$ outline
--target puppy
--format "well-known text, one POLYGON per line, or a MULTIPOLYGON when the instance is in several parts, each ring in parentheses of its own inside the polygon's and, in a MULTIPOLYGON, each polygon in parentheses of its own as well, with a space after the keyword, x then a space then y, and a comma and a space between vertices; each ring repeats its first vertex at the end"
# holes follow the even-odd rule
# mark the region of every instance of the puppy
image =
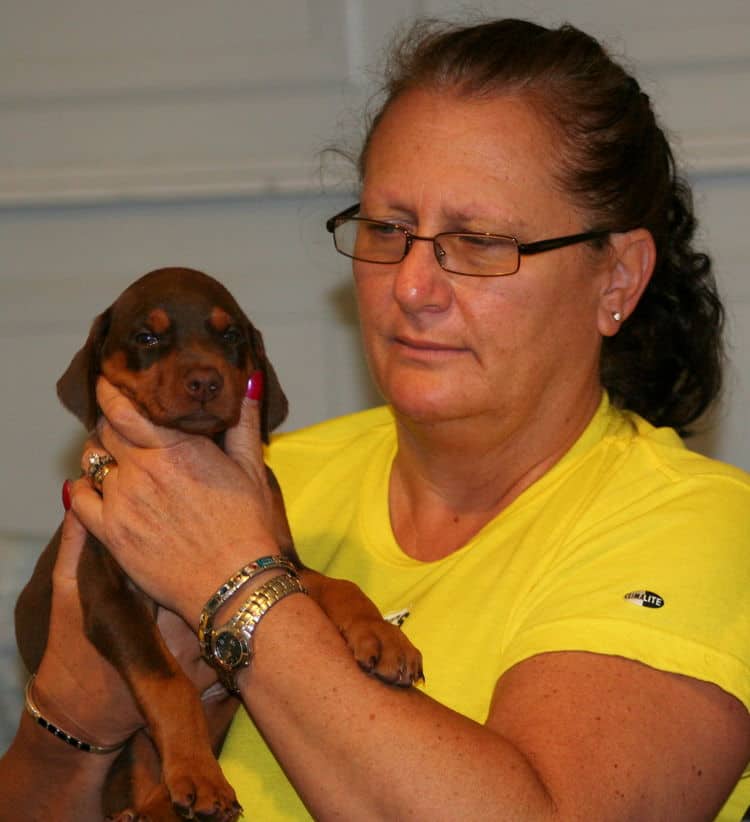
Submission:
MULTIPOLYGON (((91 430, 99 417, 94 387, 100 374, 115 385, 155 424, 210 437, 221 445, 224 431, 237 423, 249 375, 260 369, 265 376, 265 391, 260 414, 263 441, 286 417, 288 403, 265 353, 261 336, 226 289, 209 275, 191 269, 165 268, 143 275, 95 320, 87 340, 57 384, 60 401, 91 430)), ((209 727, 199 695, 166 647, 156 625, 157 606, 127 579, 102 544, 89 534, 79 565, 78 580, 86 634, 94 646, 121 673, 142 713, 148 730, 135 734, 118 758, 105 787, 104 811, 111 820, 169 820, 197 817, 214 822, 231 822, 241 814, 233 789, 225 780, 214 755, 238 702, 227 699, 209 727)), ((388 682, 407 686, 422 677, 421 656, 399 629, 382 620, 377 608, 350 582, 327 578, 302 566, 293 547, 278 486, 269 471, 269 480, 274 493, 274 516, 283 554, 297 565, 306 588, 342 632, 361 667, 388 682)), ((19 597, 15 612, 18 647, 29 671, 36 672, 46 645, 52 589, 51 576, 60 540, 60 529, 40 557, 31 580, 19 597)))

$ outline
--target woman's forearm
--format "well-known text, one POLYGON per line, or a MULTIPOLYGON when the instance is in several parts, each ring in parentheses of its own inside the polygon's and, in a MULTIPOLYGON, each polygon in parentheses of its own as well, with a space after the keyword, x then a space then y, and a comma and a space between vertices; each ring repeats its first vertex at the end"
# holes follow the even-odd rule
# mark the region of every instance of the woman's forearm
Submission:
POLYGON ((102 817, 101 797, 104 780, 116 754, 100 755, 77 751, 38 726, 25 712, 21 719, 17 733, 10 747, 0 760, 0 819, 22 822, 37 822, 49 819, 98 819, 102 817))
POLYGON ((551 803, 542 783, 521 753, 498 734, 440 705, 415 689, 406 690, 385 685, 360 671, 338 633, 314 602, 305 597, 290 596, 264 618, 255 636, 255 659, 240 681, 244 703, 315 819, 393 820, 398 818, 542 820, 551 817, 551 803))

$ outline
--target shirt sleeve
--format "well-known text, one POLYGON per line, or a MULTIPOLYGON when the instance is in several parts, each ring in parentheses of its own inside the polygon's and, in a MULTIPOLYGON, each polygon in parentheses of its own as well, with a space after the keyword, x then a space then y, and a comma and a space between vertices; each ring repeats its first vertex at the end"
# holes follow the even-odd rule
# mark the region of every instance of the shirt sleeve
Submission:
POLYGON ((555 550, 546 572, 520 605, 504 651, 503 669, 543 652, 573 650, 609 654, 634 659, 655 668, 712 682, 750 706, 750 487, 731 477, 712 477, 676 483, 660 494, 649 494, 623 508, 609 507, 616 513, 598 518, 581 532, 574 529, 569 540, 555 550))

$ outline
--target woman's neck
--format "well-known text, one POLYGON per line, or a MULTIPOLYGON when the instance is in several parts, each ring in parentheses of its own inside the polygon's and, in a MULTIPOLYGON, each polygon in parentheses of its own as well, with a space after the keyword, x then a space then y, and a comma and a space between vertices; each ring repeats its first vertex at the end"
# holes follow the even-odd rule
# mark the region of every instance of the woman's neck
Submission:
POLYGON ((600 398, 596 396, 563 420, 558 414, 555 427, 526 424, 515 430, 501 420, 488 418, 456 420, 425 424, 397 418, 398 450, 390 476, 389 497, 391 524, 396 539, 406 554, 424 561, 434 561, 458 550, 559 461, 579 437, 594 414, 600 398))

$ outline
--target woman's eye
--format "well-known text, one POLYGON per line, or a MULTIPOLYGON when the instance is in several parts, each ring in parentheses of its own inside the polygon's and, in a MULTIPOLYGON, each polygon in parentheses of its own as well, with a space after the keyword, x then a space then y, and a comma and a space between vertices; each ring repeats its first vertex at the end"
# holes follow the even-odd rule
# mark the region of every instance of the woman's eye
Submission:
POLYGON ((158 345, 160 341, 159 336, 149 331, 137 332, 134 339, 137 344, 146 347, 152 347, 158 345))
POLYGON ((400 225, 384 223, 380 227, 380 231, 385 234, 390 234, 403 233, 403 229, 400 225))
POLYGON ((402 235, 404 230, 399 226, 393 225, 383 222, 370 222, 365 224, 367 232, 374 236, 385 237, 389 237, 397 234, 402 235))
POLYGON ((500 241, 496 238, 483 235, 472 235, 467 234, 459 236, 463 245, 474 248, 481 251, 484 250, 491 251, 502 245, 507 245, 507 241, 500 241))

